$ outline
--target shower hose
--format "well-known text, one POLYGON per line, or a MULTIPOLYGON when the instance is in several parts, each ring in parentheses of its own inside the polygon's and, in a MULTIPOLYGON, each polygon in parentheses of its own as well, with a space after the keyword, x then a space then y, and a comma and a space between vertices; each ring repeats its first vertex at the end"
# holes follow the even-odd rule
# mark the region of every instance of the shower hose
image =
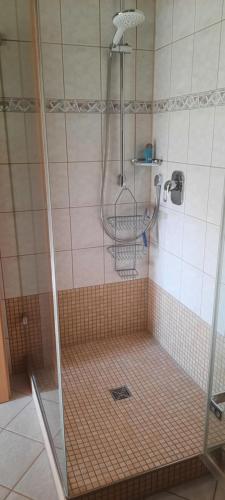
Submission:
MULTIPOLYGON (((104 195, 106 178, 107 168, 107 163, 108 149, 109 137, 110 99, 111 77, 111 72, 113 52, 110 49, 108 61, 107 82, 106 109, 105 139, 105 145, 103 163, 103 167, 101 189, 101 202, 100 215, 103 228, 107 235, 113 240, 119 243, 132 243, 136 241, 141 238, 144 233, 152 229, 156 222, 158 217, 160 202, 161 186, 161 182, 160 175, 156 175, 154 179, 154 184, 156 192, 155 197, 155 204, 152 216, 146 225, 141 231, 131 238, 127 237, 122 238, 117 236, 110 230, 108 225, 105 220, 104 211, 104 195)), ((125 190, 127 186, 122 186, 120 190, 125 190)), ((124 113, 123 109, 120 109, 120 113, 124 113)))

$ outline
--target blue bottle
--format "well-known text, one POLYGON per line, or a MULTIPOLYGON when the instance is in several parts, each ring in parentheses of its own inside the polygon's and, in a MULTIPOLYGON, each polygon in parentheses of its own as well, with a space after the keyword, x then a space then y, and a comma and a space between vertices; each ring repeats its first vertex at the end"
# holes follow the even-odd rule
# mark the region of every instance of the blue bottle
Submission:
POLYGON ((144 158, 146 163, 151 163, 153 159, 153 148, 152 144, 148 143, 150 144, 146 144, 144 151, 144 158))

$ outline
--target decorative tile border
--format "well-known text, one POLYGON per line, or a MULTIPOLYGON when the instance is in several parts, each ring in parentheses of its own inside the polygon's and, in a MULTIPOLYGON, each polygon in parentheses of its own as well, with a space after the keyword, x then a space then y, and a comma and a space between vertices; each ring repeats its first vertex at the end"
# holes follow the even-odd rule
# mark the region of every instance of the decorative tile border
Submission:
POLYGON ((0 112, 24 112, 22 113, 31 112, 36 112, 39 106, 38 100, 34 98, 18 98, 14 97, 12 98, 0 98, 0 112))
MULTIPOLYGON (((172 111, 188 110, 207 107, 225 105, 225 88, 222 89, 200 93, 184 95, 155 101, 125 101, 124 106, 125 113, 130 114, 143 114, 160 113, 172 111)), ((46 101, 46 113, 97 113, 104 114, 108 108, 109 113, 116 114, 120 112, 120 102, 112 100, 108 103, 104 100, 87 100, 65 99, 48 98, 46 101)), ((31 98, 0 98, 0 112, 36 112, 39 106, 38 100, 31 98)))
POLYGON ((153 102, 153 113, 159 113, 171 111, 189 110, 194 109, 201 108, 205 108, 213 106, 225 105, 225 89, 221 89, 213 91, 209 91, 202 93, 185 95, 156 101, 153 102))
MULTIPOLYGON (((46 99, 46 111, 50 113, 58 112, 69 113, 105 113, 107 108, 107 102, 104 100, 97 100, 89 101, 85 100, 67 99, 46 99)), ((124 104, 124 109, 125 113, 131 113, 133 114, 140 113, 144 114, 152 112, 152 102, 126 101, 124 104)), ((120 113, 120 101, 109 101, 108 106, 108 111, 111 113, 120 113)))

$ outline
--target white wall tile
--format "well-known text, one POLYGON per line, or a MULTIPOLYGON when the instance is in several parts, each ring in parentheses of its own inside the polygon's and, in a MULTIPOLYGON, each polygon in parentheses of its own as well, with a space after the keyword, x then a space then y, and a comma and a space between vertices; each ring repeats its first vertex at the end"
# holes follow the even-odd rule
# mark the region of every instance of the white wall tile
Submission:
POLYGON ((135 157, 138 158, 142 158, 144 149, 147 143, 152 142, 152 116, 148 114, 137 114, 136 117, 136 140, 135 157))
POLYGON ((14 210, 32 210, 32 199, 31 186, 30 169, 29 165, 25 164, 11 164, 12 187, 11 188, 13 192, 14 210))
POLYGON ((65 98, 88 99, 100 99, 100 49, 96 47, 87 47, 68 45, 64 45, 63 48, 64 72, 65 90, 65 98))
POLYGON ((138 50, 136 57, 136 100, 152 100, 153 90, 153 51, 146 51, 138 50))
POLYGON ((31 14, 30 1, 28 0, 16 0, 17 15, 18 31, 19 40, 30 41, 32 41, 32 29, 31 14))
POLYGON ((0 212, 11 211, 12 209, 12 191, 10 177, 9 166, 7 165, 2 165, 4 164, 0 165, 0 212))
POLYGON ((15 226, 17 237, 17 246, 18 244, 17 252, 19 255, 34 254, 35 252, 34 228, 34 224, 32 214, 32 212, 17 212, 15 215, 15 226))
POLYGON ((152 246, 150 248, 150 278, 155 281, 169 293, 173 296, 178 299, 180 297, 181 271, 181 260, 175 256, 169 253, 162 249, 152 246))
POLYGON ((174 0, 173 21, 173 41, 186 36, 194 32, 195 12, 195 0, 188 0, 188 2, 185 0, 174 0))
POLYGON ((191 216, 206 220, 207 214, 207 208, 209 188, 210 168, 196 165, 188 165, 185 186, 185 213, 191 216))
POLYGON ((181 302, 187 307, 195 313, 199 315, 201 309, 202 287, 203 273, 197 269, 186 263, 182 262, 181 286, 181 302))
POLYGON ((166 162, 168 155, 168 150, 169 128, 169 113, 165 113, 159 114, 161 113, 157 114, 153 114, 153 143, 155 148, 155 152, 156 158, 162 159, 166 162))
POLYGON ((20 257, 19 260, 21 270, 22 284, 22 294, 25 295, 30 295, 38 293, 38 272, 36 256, 34 255, 26 255, 20 257))
POLYGON ((50 162, 63 162, 67 161, 66 143, 65 119, 64 114, 56 113, 50 114, 52 113, 47 113, 46 116, 47 135, 48 149, 48 156, 50 162))
POLYGON ((225 143, 224 139, 225 117, 225 106, 219 106, 215 108, 215 119, 214 134, 213 143, 212 160, 212 164, 217 167, 221 167, 225 168, 225 143))
POLYGON ((190 93, 191 89, 192 62, 193 54, 193 35, 182 40, 178 41, 172 45, 172 59, 171 82, 171 96, 176 96, 190 93))
POLYGON ((172 161, 183 162, 187 162, 188 143, 189 121, 189 111, 180 111, 178 112, 173 112, 170 114, 169 135, 169 143, 168 156, 168 160, 172 161))
MULTIPOLYGON (((126 57, 125 56, 124 63, 124 98, 128 100, 135 98, 135 59, 135 51, 134 51, 126 57)), ((112 60, 111 79, 111 86, 110 93, 111 99, 120 99, 120 61, 118 57, 114 57, 112 60)), ((101 51, 101 82, 102 88, 101 90, 103 99, 106 99, 107 90, 108 70, 108 61, 109 51, 107 47, 107 49, 103 48, 101 51)))
POLYGON ((171 45, 163 48, 155 52, 154 78, 154 99, 164 99, 170 97, 170 89, 171 67, 171 45))
POLYGON ((209 195, 208 202, 207 221, 214 224, 220 226, 223 204, 224 184, 225 174, 225 170, 216 168, 210 168, 210 172, 209 195))
POLYGON ((218 305, 218 311, 216 320, 217 322, 216 326, 217 328, 218 333, 224 336, 225 336, 225 285, 223 284, 221 284, 219 288, 218 305))
POLYGON ((58 44, 49 44, 43 43, 42 46, 43 75, 45 97, 58 98, 63 98, 64 96, 63 74, 62 53, 62 46, 58 44))
POLYGON ((57 290, 61 290, 72 289, 73 287, 73 281, 72 260, 72 255, 71 251, 63 251, 61 252, 55 252, 56 277, 57 290))
MULTIPOLYGON (((114 162, 107 162, 107 172, 105 180, 105 186, 104 197, 105 203, 109 204, 113 204, 119 195, 121 190, 121 189, 118 183, 118 176, 120 173, 120 162, 114 162)), ((134 168, 130 162, 125 162, 125 168, 126 184, 129 189, 134 193, 134 168)), ((121 203, 130 203, 130 196, 129 192, 125 193, 122 198, 121 203)), ((137 182, 136 189, 137 187, 137 191, 135 194, 137 202, 138 200, 138 195, 140 195, 140 182, 136 178, 137 182)), ((143 198, 146 194, 146 190, 142 189, 143 198)), ((149 185, 149 193, 150 191, 150 183, 149 185)), ((99 184, 100 189, 101 184, 99 184)), ((99 193, 99 191, 96 192, 99 193)))
POLYGON ((27 162, 30 163, 42 163, 42 152, 39 141, 40 133, 39 123, 37 119, 37 114, 35 113, 25 113, 24 118, 25 116, 25 129, 26 133, 27 151, 27 162))
POLYGON ((91 248, 79 250, 74 250, 73 254, 74 284, 75 288, 83 287, 88 286, 95 285, 99 285, 104 283, 104 260, 103 247, 96 248, 91 248))
MULTIPOLYGON (((101 162, 77 162, 75 163, 71 163, 68 165, 69 173, 69 182, 70 204, 71 207, 86 206, 91 205, 89 206, 100 205, 101 170, 101 162)), ((108 197, 107 200, 108 203, 108 197)))
POLYGON ((181 257, 182 253, 183 233, 183 214, 176 213, 171 210, 167 210, 167 221, 165 239, 165 249, 169 252, 177 256, 177 257, 181 257))
POLYGON ((221 43, 220 47, 219 66, 218 80, 217 87, 220 88, 221 88, 225 86, 225 21, 222 22, 221 31, 221 43))
POLYGON ((215 280, 211 277, 205 274, 203 274, 203 279, 202 296, 201 311, 201 315, 202 319, 211 325, 212 324, 213 314, 214 301, 215 291, 215 280))
MULTIPOLYGON (((22 76, 22 93, 24 97, 36 97, 37 95, 36 84, 35 80, 34 59, 33 46, 32 42, 19 42, 20 63, 22 76)), ((30 23, 30 18, 29 21, 30 23)))
POLYGON ((211 276, 215 278, 216 277, 217 263, 218 252, 219 240, 220 232, 219 227, 212 224, 207 224, 206 233, 205 249, 204 264, 204 272, 211 276))
POLYGON ((101 161, 101 116, 98 114, 66 114, 67 132, 68 159, 70 162, 77 161, 101 161))
POLYGON ((8 155, 6 138, 5 119, 5 117, 3 113, 0 113, 0 141, 1 145, 0 152, 0 163, 8 163, 9 159, 8 155))
POLYGON ((0 236, 0 246, 1 256, 4 257, 13 256, 17 255, 18 251, 16 243, 16 231, 14 214, 12 213, 0 213, 0 229, 1 227, 0 236))
POLYGON ((37 293, 41 294, 46 293, 48 293, 52 291, 51 271, 49 270, 51 269, 50 264, 50 257, 49 253, 42 253, 36 255, 37 269, 37 293))
POLYGON ((214 115, 214 108, 208 108, 204 109, 197 109, 190 111, 190 126, 189 141, 189 145, 188 162, 203 165, 210 165, 211 163, 212 150, 214 115))
POLYGON ((27 151, 25 137, 26 137, 25 130, 25 124, 24 117, 23 113, 17 113, 12 112, 8 113, 6 118, 7 124, 8 137, 9 145, 9 157, 11 163, 27 163, 27 151))
POLYGON ((219 55, 220 29, 220 25, 217 24, 211 27, 201 31, 196 34, 195 33, 194 44, 193 75, 192 76, 192 92, 201 92, 212 89, 215 89, 217 84, 218 61, 219 55))
POLYGON ((69 197, 68 180, 67 163, 50 163, 49 166, 50 180, 51 202, 52 208, 67 208, 69 205, 69 197))
POLYGON ((2 44, 1 49, 2 80, 3 86, 3 95, 6 97, 13 97, 11 96, 21 97, 22 95, 21 72, 19 52, 19 42, 15 41, 7 41, 7 43, 2 44))
POLYGON ((78 249, 92 247, 103 246, 103 231, 102 226, 100 220, 100 207, 85 207, 81 208, 71 208, 71 218, 72 240, 72 249, 78 249))
POLYGON ((41 38, 42 42, 55 43, 61 43, 61 33, 60 10, 60 0, 39 0, 40 16, 40 24, 41 38))
MULTIPOLYGON (((164 207, 160 207, 158 218, 156 223, 152 229, 150 233, 150 242, 157 245, 162 248, 165 248, 166 235, 167 231, 167 222, 169 215, 168 216, 169 211, 168 210, 163 208, 164 207)), ((169 242, 167 239, 167 243, 169 246, 169 242)), ((170 251, 170 248, 167 249, 170 251)))
POLYGON ((14 297, 21 295, 21 291, 19 277, 18 258, 16 257, 12 257, 8 258, 3 258, 2 260, 3 274, 4 286, 5 294, 5 298, 9 298, 14 297))
POLYGON ((155 30, 155 47, 156 49, 165 45, 169 44, 172 40, 172 29, 173 7, 173 0, 156 0, 156 7, 155 30))
POLYGON ((190 264, 202 270, 203 270, 204 260, 204 255, 206 232, 206 223, 197 219, 187 216, 186 215, 184 219, 183 236, 183 243, 182 256, 185 261, 190 264))
POLYGON ((17 24, 16 13, 16 9, 15 0, 7 0, 7 2, 4 1, 6 0, 0 0, 0 10, 1 14, 0 23, 0 31, 6 39, 11 39, 17 40, 18 38, 17 24))
MULTIPOLYGON (((135 197, 137 202, 150 202, 151 194, 151 173, 150 169, 144 167, 138 168, 134 167, 135 191, 135 197)), ((132 180, 131 176, 132 172, 128 164, 127 172, 131 173, 130 174, 128 178, 128 179, 132 180)), ((130 187, 132 191, 132 185, 130 181, 130 187)))
POLYGON ((137 8, 145 13, 145 22, 137 28, 137 49, 153 50, 154 46, 155 10, 155 4, 154 0, 137 0, 137 8))
POLYGON ((222 12, 222 6, 223 0, 214 0, 213 2, 210 0, 196 0, 196 12, 195 27, 196 31, 197 31, 210 25, 216 23, 221 20, 222 12))
POLYGON ((56 251, 67 250, 71 249, 71 244, 70 221, 70 216, 69 209, 54 209, 52 212, 53 229, 54 243, 54 247, 56 251))
POLYGON ((76 3, 72 0, 62 0, 61 3, 62 27, 62 31, 63 43, 69 44, 88 45, 94 45, 98 46, 100 42, 99 31, 100 33, 99 18, 99 0, 93 0, 76 0, 76 3), (76 18, 79 22, 75 23, 76 18))
POLYGON ((46 209, 47 204, 46 203, 46 198, 43 185, 43 181, 42 176, 40 172, 41 167, 40 164, 30 164, 28 168, 29 168, 30 173, 29 171, 31 190, 31 205, 32 209, 37 210, 46 209))

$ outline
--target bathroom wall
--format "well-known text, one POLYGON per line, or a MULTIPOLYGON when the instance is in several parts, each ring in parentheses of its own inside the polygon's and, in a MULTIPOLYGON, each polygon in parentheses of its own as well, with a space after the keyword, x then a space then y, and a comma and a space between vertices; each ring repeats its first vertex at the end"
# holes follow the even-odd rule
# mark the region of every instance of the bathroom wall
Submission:
POLYGON ((212 317, 223 192, 225 160, 224 131, 225 123, 225 74, 224 70, 225 56, 225 5, 222 0, 212 1, 203 0, 156 0, 155 56, 153 122, 153 138, 156 143, 157 156, 164 159, 161 169, 164 182, 169 179, 174 170, 183 170, 185 178, 184 203, 180 206, 173 205, 170 200, 166 203, 161 200, 159 227, 159 235, 153 232, 151 240, 149 276, 156 296, 164 298, 165 309, 158 303, 156 315, 166 321, 158 321, 156 333, 162 343, 191 374, 200 366, 200 374, 194 376, 198 380, 207 378, 207 363, 212 317), (191 347, 198 342, 199 331, 205 331, 201 341, 202 357, 199 362, 197 350, 191 347), (174 324, 174 311, 178 306, 182 311, 177 329, 174 324), (186 348, 186 362, 183 354, 186 348))
MULTIPOLYGON (((56 258, 57 286, 59 290, 63 290, 100 285, 121 281, 114 269, 114 262, 107 249, 113 242, 104 234, 100 219, 100 190, 104 147, 107 62, 108 49, 115 31, 112 22, 113 15, 120 10, 120 2, 116 0, 61 0, 40 0, 42 52, 48 140, 48 151, 50 166, 51 190, 56 258)), ((140 205, 140 210, 150 202, 150 173, 143 168, 136 172, 130 162, 131 158, 142 153, 144 146, 151 138, 151 107, 153 84, 154 1, 138 0, 137 6, 145 12, 146 18, 145 24, 137 30, 130 30, 127 39, 134 49, 131 55, 125 55, 125 97, 126 105, 125 128, 125 148, 127 184, 131 189, 140 205)), ((110 137, 106 194, 107 214, 114 215, 114 203, 119 190, 117 183, 117 176, 120 172, 119 153, 119 115, 117 106, 119 98, 119 60, 118 55, 113 61, 111 98, 114 104, 110 118, 110 137)), ((138 266, 140 279, 148 275, 148 255, 138 266)), ((136 0, 125 1, 127 9, 136 7, 136 0)))
POLYGON ((3 317, 5 341, 10 351, 13 371, 24 371, 27 355, 31 355, 36 365, 42 364, 45 356, 50 361, 49 348, 52 341, 49 337, 53 328, 51 323, 52 313, 49 251, 45 189, 39 126, 39 115, 36 104, 37 100, 34 65, 31 0, 8 1, 0 0, 0 32, 3 40, 0 48, 1 74, 0 93, 0 138, 0 239, 1 261, 1 312, 3 317), (27 318, 27 324, 22 322, 24 314, 27 318))

